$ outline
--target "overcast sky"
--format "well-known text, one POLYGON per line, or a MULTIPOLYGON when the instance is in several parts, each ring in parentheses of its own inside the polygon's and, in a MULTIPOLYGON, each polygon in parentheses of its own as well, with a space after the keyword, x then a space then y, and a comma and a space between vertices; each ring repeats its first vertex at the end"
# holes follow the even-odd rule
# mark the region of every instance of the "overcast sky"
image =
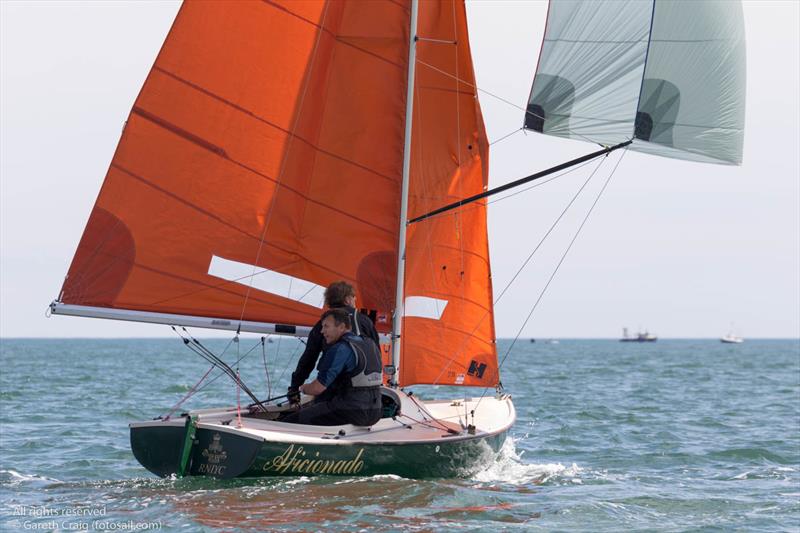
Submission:
MULTIPOLYGON (((649 329, 663 337, 720 337, 732 326, 746 337, 800 337, 800 80, 800 3, 796 2, 745 2, 748 86, 744 164, 740 167, 707 165, 628 153, 522 335, 529 337, 616 337, 624 326, 649 329)), ((8 2, 0 0, 2 84, 0 94, 0 337, 50 337, 169 336, 167 327, 65 317, 44 318, 46 307, 57 295, 112 156, 124 122, 180 5, 176 2, 8 2)), ((479 88, 522 106, 528 97, 544 26, 547 2, 472 2, 467 2, 471 43, 479 88)), ((499 294, 588 174, 576 173, 491 206, 489 224, 495 293, 499 294)), ((496 328, 499 337, 515 336, 590 204, 583 201, 496 306, 496 328)), ((594 150, 586 143, 519 133, 491 147, 490 184, 496 186, 594 150)), ((490 142, 520 127, 521 111, 482 92, 480 97, 490 142)))

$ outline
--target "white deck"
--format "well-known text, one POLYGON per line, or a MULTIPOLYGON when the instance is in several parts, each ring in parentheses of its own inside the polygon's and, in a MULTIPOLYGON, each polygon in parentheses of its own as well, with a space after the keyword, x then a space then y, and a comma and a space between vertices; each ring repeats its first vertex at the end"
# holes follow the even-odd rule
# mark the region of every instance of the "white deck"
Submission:
MULTIPOLYGON (((423 401, 395 389, 383 389, 400 401, 400 413, 395 419, 384 418, 374 425, 366 427, 349 425, 339 426, 313 426, 273 421, 242 416, 240 427, 236 408, 209 409, 193 411, 189 414, 197 417, 198 428, 250 437, 261 441, 293 443, 342 445, 347 444, 394 444, 450 442, 497 434, 506 430, 515 422, 516 414, 510 395, 498 397, 493 394, 480 398, 423 401), (475 425, 475 434, 468 432, 467 425, 475 425), (474 410, 474 419, 469 413, 474 410)), ((131 427, 140 427, 166 425, 184 426, 184 418, 131 423, 131 427)))

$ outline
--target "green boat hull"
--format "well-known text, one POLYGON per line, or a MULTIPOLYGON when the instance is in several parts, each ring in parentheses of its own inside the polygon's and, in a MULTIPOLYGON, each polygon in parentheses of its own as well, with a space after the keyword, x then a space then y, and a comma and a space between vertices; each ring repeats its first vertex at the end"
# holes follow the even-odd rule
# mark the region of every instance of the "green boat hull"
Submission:
POLYGON ((365 475, 392 474, 409 478, 436 477, 455 477, 465 475, 490 463, 505 440, 506 433, 469 439, 447 443, 319 445, 264 443, 251 467, 242 475, 249 476, 300 475, 365 475))
MULTIPOLYGON (((331 438, 330 444, 270 442, 235 433, 197 428, 185 471, 186 475, 222 478, 277 476, 308 476, 325 475, 348 476, 368 476, 380 474, 392 474, 410 478, 462 476, 491 463, 505 440, 507 432, 488 435, 460 435, 444 438, 436 442, 372 443, 353 443, 331 438)), ((155 425, 146 427, 131 427, 131 444, 134 454, 141 464, 155 474, 164 477, 179 474, 185 431, 184 427, 155 425)))

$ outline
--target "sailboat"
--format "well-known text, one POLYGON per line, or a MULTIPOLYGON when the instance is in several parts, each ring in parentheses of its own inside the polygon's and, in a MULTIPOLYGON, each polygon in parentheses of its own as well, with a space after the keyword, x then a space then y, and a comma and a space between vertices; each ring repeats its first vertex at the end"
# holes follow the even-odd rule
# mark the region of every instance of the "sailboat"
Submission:
MULTIPOLYGON (((49 307, 54 314, 173 325, 186 343, 228 374, 253 403, 241 406, 176 411, 149 421, 130 423, 131 448, 136 459, 157 476, 211 475, 222 478, 283 475, 459 476, 491 460, 517 418, 511 396, 500 384, 485 198, 622 148, 730 164, 741 154, 739 63, 707 44, 669 53, 676 13, 658 14, 665 2, 630 2, 624 24, 606 24, 620 12, 620 2, 578 4, 553 0, 528 106, 520 115, 525 130, 600 142, 602 150, 496 188, 488 189, 488 149, 468 40, 464 0, 184 2, 137 98, 58 298, 49 307), (383 418, 372 427, 290 425, 277 419, 290 406, 258 399, 221 357, 208 350, 184 328, 212 328, 242 334, 306 336, 323 311, 312 297, 333 280, 353 283, 359 304, 387 338, 383 418), (482 387, 483 394, 461 399, 421 400, 408 388, 418 384, 482 387), (702 91, 685 67, 686 54, 716 66, 702 91), (674 101, 693 111, 687 127, 674 101)), ((736 22, 736 8, 690 8, 709 27, 691 28, 705 37, 721 17, 736 22)), ((732 42, 743 51, 739 25, 726 28, 726 47, 732 42)))

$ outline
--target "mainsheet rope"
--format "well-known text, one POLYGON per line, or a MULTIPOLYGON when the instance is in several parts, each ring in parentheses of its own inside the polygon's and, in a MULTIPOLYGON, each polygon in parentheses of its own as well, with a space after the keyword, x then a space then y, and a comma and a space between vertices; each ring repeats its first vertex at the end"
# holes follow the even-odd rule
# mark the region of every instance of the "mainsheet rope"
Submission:
MULTIPOLYGON (((265 344, 265 337, 261 337, 262 355, 262 360, 263 360, 266 377, 267 385, 267 397, 272 397, 271 388, 271 384, 270 375, 267 363, 267 358, 265 344)), ((279 343, 278 348, 279 350, 280 345, 279 343)), ((277 350, 276 352, 276 358, 277 356, 277 350)))
POLYGON ((239 365, 238 360, 240 360, 240 352, 239 331, 237 330, 234 340, 237 350, 236 377, 235 384, 236 382, 236 391, 237 413, 237 427, 240 428, 242 427, 241 411, 240 392, 244 385, 241 381, 240 373, 240 369, 239 365))
MULTIPOLYGON (((200 385, 208 376, 216 366, 212 364, 208 370, 200 379, 177 404, 174 405, 164 418, 167 419, 189 398, 197 392, 199 392, 203 388, 197 389, 200 385)), ((232 338, 225 347, 219 357, 223 357, 233 342, 232 338)), ((183 338, 174 326, 171 326, 172 330, 180 337, 183 338)), ((215 381, 223 374, 219 374, 208 383, 215 381)))
MULTIPOLYGON (((184 338, 184 344, 196 353, 211 363, 219 368, 233 380, 249 396, 257 403, 260 403, 255 395, 239 378, 236 371, 218 356, 193 337, 183 328, 188 338, 184 338)), ((242 358, 240 356, 234 364, 237 365, 242 358)), ((252 352, 254 348, 250 350, 252 352)))
MULTIPOLYGON (((196 391, 201 392, 219 378, 227 374, 223 373, 220 373, 205 384, 196 391)), ((289 365, 293 360, 295 356, 299 350, 299 344, 292 355, 291 355, 283 372, 277 381, 280 381, 289 365)), ((234 363, 237 364, 255 350, 258 344, 256 344, 238 360, 234 363)))
MULTIPOLYGON (((218 356, 216 355, 189 334, 186 328, 182 328, 188 337, 181 335, 176 328, 172 326, 173 331, 183 340, 185 345, 192 351, 213 364, 202 377, 177 404, 175 404, 167 414, 161 418, 167 419, 187 400, 195 394, 203 390, 223 375, 227 375, 245 392, 254 400, 255 404, 263 405, 252 392, 241 380, 238 374, 238 365, 242 360, 255 350, 258 345, 258 342, 242 356, 237 348, 237 360, 233 363, 237 368, 236 372, 221 359, 236 338, 231 339, 223 352, 218 356), (216 366, 222 372, 207 382, 201 388, 200 385, 216 366)), ((238 388, 237 390, 237 405, 238 403, 238 388)))

